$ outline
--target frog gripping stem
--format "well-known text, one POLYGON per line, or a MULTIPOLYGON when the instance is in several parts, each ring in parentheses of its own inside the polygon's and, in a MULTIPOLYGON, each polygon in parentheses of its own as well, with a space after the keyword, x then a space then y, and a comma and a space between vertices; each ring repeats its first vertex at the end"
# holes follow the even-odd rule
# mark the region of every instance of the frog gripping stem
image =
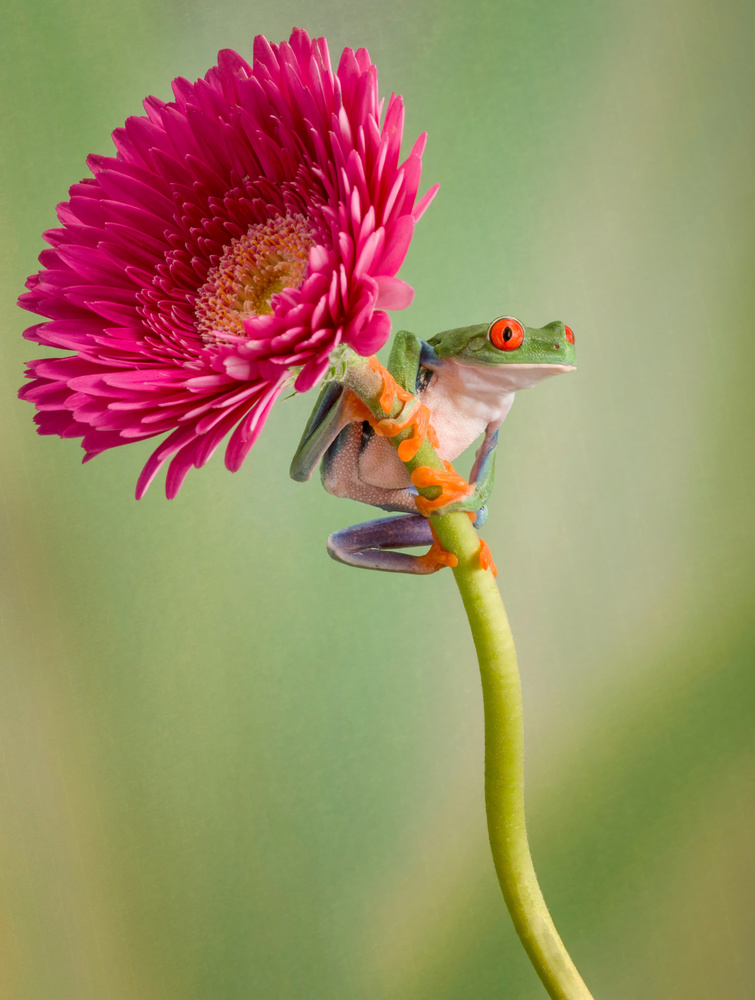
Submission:
POLYGON ((433 447, 439 446, 437 436, 430 423, 430 410, 412 394, 400 386, 388 370, 373 356, 368 359, 368 365, 381 379, 382 385, 379 402, 384 413, 390 413, 396 400, 405 403, 397 417, 375 420, 373 415, 368 421, 378 435, 391 438, 410 428, 413 434, 399 443, 398 450, 399 458, 406 463, 415 457, 425 440, 429 440, 433 447))
POLYGON ((433 543, 427 553, 417 558, 418 564, 423 567, 427 567, 427 571, 434 572, 444 567, 448 567, 455 568, 458 564, 458 558, 453 553, 446 551, 443 547, 431 522, 428 522, 433 539, 433 543))
POLYGON ((430 412, 427 406, 414 399, 413 403, 407 403, 397 418, 385 418, 370 424, 377 434, 390 438, 409 428, 412 428, 412 436, 401 441, 398 445, 397 451, 400 459, 405 462, 411 461, 415 456, 426 439, 435 447, 439 446, 437 436, 429 422, 430 418, 430 412), (403 415, 408 408, 408 415, 403 415))
POLYGON ((426 466, 420 466, 411 473, 412 482, 419 489, 434 487, 440 488, 441 492, 437 498, 430 500, 418 495, 415 501, 417 508, 421 514, 428 516, 451 503, 464 499, 474 493, 474 487, 456 472, 450 462, 444 462, 445 472, 426 466))
MULTIPOLYGON (((417 490, 431 493, 415 497, 416 508, 432 528, 433 544, 413 572, 432 573, 442 565, 451 565, 473 636, 481 675, 485 724, 485 799, 490 843, 499 883, 515 927, 535 969, 552 1000, 593 1000, 560 938, 539 887, 528 844, 524 807, 521 685, 512 633, 495 578, 496 570, 488 545, 478 537, 472 523, 474 512, 446 508, 471 496, 476 489, 455 472, 450 462, 442 461, 430 440, 430 428, 414 398, 375 358, 355 364, 342 380, 370 409, 370 425, 393 440, 394 446, 409 445, 399 454, 417 490), (395 437, 411 427, 413 433, 400 442, 395 437), (415 450, 416 438, 426 438, 415 450)), ((411 384, 408 374, 403 374, 404 386, 411 384)), ((496 434, 488 439, 494 448, 496 434)))
POLYGON ((390 413, 396 399, 402 402, 411 402, 414 398, 413 394, 399 385, 393 376, 382 364, 375 355, 368 357, 368 367, 381 378, 382 387, 380 391, 379 402, 381 408, 386 415, 390 413))

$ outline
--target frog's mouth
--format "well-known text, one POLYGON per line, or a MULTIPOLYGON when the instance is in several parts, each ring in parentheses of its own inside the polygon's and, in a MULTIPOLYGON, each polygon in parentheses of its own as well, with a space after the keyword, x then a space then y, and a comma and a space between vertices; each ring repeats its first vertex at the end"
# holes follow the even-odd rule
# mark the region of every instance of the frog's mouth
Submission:
POLYGON ((532 387, 553 376, 575 370, 577 365, 571 364, 545 362, 541 363, 509 363, 493 365, 483 365, 454 359, 444 360, 444 368, 452 364, 457 370, 457 376, 464 384, 468 392, 494 392, 498 393, 523 389, 532 387))

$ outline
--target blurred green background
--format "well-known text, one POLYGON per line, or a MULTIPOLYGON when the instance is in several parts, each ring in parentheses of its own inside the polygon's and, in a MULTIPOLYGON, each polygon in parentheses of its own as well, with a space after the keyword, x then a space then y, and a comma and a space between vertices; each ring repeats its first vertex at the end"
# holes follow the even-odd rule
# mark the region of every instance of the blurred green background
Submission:
POLYGON ((158 482, 140 504, 131 497, 151 443, 118 449, 81 468, 78 442, 36 437, 30 406, 15 399, 24 360, 35 354, 15 301, 70 184, 85 174, 85 154, 111 150, 109 135, 149 92, 167 98, 173 76, 198 77, 228 45, 249 57, 256 32, 281 41, 295 24, 327 37, 335 60, 343 46, 366 46, 380 69, 381 93, 402 92, 407 104, 407 140, 428 129, 423 189, 440 180, 441 192, 419 228, 402 275, 416 287, 415 304, 393 321, 425 336, 509 311, 536 326, 560 317, 576 330, 579 371, 519 397, 504 429, 487 537, 496 556, 524 673, 529 829, 536 865, 558 927, 598 1000, 753 1000, 753 791, 753 356, 754 6, 747 2, 698 0, 371 4, 161 0, 15 0, 2 15, 0 141, 2 597, 1 613, 2 853, 0 996, 18 1000, 246 1000, 538 998, 545 996, 508 922, 489 857, 482 797, 481 706, 472 648, 450 573, 419 579, 358 572, 329 561, 323 546, 328 532, 370 516, 368 509, 287 479, 288 464, 313 398, 280 402, 243 470, 230 476, 218 455, 168 503, 158 482))

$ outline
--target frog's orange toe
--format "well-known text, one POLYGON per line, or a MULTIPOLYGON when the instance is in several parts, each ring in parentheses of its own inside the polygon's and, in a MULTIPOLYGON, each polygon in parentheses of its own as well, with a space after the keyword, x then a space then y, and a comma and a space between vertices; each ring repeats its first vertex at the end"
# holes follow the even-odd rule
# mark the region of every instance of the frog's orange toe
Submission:
POLYGON ((407 462, 414 458, 427 437, 430 437, 431 428, 429 423, 430 417, 430 411, 426 405, 420 404, 417 410, 413 412, 411 420, 407 425, 412 427, 412 436, 401 442, 398 447, 398 455, 402 461, 407 462))
POLYGON ((433 542, 430 549, 423 556, 417 557, 417 565, 420 567, 419 572, 426 573, 432 573, 446 566, 453 568, 458 565, 458 558, 452 553, 443 548, 434 528, 430 522, 429 526, 433 537, 433 542))
POLYGON ((417 564, 421 573, 433 573, 444 567, 456 567, 458 564, 458 558, 453 554, 443 549, 441 543, 436 539, 432 544, 431 548, 424 555, 417 557, 417 564))
POLYGON ((480 540, 479 559, 480 567, 484 570, 490 569, 492 572, 495 579, 497 576, 497 568, 488 545, 483 539, 480 540))
POLYGON ((396 399, 405 404, 400 414, 394 418, 387 417, 376 421, 372 416, 369 421, 374 430, 381 436, 392 438, 404 430, 411 429, 412 435, 398 445, 398 454, 402 461, 407 462, 414 458, 427 437, 434 448, 438 446, 437 435, 429 423, 430 419, 430 410, 412 394, 399 385, 389 371, 374 356, 369 359, 369 367, 381 377, 380 405, 384 413, 390 413, 396 399))
POLYGON ((420 466, 411 473, 411 480, 418 489, 433 487, 439 487, 441 491, 440 495, 434 500, 429 500, 421 496, 415 497, 415 503, 419 512, 425 516, 429 516, 441 508, 449 504, 465 498, 471 494, 474 488, 456 472, 450 462, 444 462, 445 472, 425 466, 420 466))
POLYGON ((382 381, 382 386, 380 398, 380 404, 384 413, 389 413, 392 408, 395 398, 405 403, 413 398, 412 394, 405 390, 397 383, 395 379, 374 355, 368 359, 369 367, 379 375, 382 381))
POLYGON ((379 435, 387 437, 394 437, 404 430, 411 429, 411 436, 400 442, 397 449, 399 457, 403 462, 407 462, 414 458, 427 437, 437 447, 437 437, 429 424, 430 412, 427 406, 419 402, 416 397, 412 397, 413 403, 407 403, 397 418, 385 418, 373 423, 373 428, 379 435), (408 408, 409 413, 403 417, 404 410, 408 408))

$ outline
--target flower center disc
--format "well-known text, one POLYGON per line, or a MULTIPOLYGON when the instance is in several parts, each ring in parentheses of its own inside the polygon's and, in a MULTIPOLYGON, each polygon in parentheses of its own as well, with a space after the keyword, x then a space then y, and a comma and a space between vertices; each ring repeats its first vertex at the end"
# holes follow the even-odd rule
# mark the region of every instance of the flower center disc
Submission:
POLYGON ((313 234, 303 215, 275 216, 267 222, 251 226, 245 235, 234 240, 226 247, 218 264, 209 271, 206 282, 199 290, 195 306, 195 314, 199 333, 206 343, 214 343, 225 334, 245 336, 244 321, 248 317, 272 314, 271 297, 287 288, 300 288, 306 275, 310 250, 315 243, 313 234))

